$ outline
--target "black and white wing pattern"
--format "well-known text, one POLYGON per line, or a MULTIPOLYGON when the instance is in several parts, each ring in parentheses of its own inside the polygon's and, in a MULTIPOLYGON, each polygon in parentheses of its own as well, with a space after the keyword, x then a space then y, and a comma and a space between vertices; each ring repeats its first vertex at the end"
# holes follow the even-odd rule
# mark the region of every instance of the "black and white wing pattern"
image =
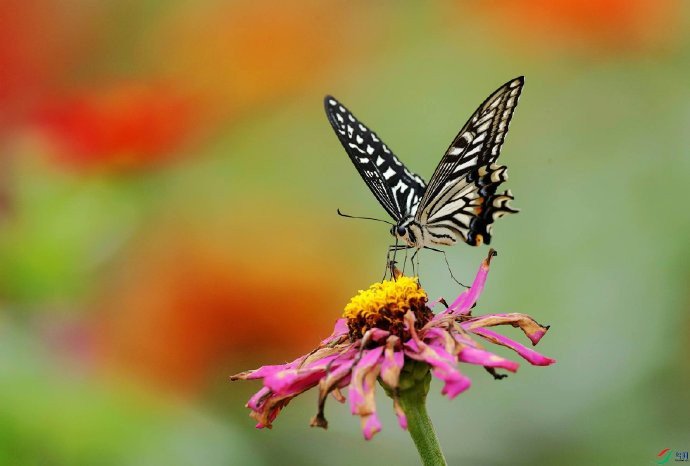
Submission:
POLYGON ((364 181, 383 207, 396 221, 414 214, 425 189, 424 180, 419 176, 409 171, 378 136, 353 116, 347 108, 331 96, 325 96, 324 105, 328 119, 340 141, 364 181))
POLYGON ((491 239, 492 223, 504 214, 518 212, 508 204, 514 198, 509 190, 497 194, 497 187, 507 179, 506 167, 495 164, 524 84, 524 77, 519 77, 503 85, 484 101, 452 142, 430 180, 429 184, 416 212, 415 220, 425 227, 432 243, 450 245, 461 239, 470 245, 489 244, 491 239))

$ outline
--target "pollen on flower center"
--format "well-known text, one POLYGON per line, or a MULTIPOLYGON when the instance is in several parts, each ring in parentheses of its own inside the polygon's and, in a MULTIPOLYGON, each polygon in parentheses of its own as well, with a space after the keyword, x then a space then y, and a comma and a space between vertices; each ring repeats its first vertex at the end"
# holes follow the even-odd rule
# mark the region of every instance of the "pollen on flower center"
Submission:
POLYGON ((380 328, 400 337, 404 340, 409 338, 409 333, 405 328, 404 317, 408 310, 412 311, 415 316, 415 327, 420 328, 433 318, 433 312, 426 306, 427 300, 427 294, 419 284, 416 278, 401 276, 394 280, 386 280, 372 285, 366 290, 360 290, 345 307, 343 317, 347 319, 350 338, 354 340, 361 338, 367 330, 374 328, 380 328))

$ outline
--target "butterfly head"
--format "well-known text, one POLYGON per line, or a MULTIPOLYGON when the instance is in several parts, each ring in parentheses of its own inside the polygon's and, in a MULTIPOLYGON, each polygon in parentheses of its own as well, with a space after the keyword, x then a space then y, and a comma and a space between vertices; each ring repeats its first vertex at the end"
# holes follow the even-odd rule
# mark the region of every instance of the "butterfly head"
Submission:
POLYGON ((392 225, 390 232, 392 236, 402 238, 407 234, 407 229, 405 226, 399 225, 394 225, 393 227, 392 225))
POLYGON ((412 218, 402 220, 392 227, 390 230, 391 235, 395 237, 410 246, 415 247, 418 245, 418 240, 421 235, 421 230, 418 224, 412 218))

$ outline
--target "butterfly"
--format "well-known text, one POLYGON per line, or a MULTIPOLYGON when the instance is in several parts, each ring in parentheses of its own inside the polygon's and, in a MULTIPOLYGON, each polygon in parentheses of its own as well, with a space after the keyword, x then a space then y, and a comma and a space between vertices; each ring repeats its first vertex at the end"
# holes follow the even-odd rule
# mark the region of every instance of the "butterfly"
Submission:
POLYGON ((378 136, 353 115, 348 109, 332 96, 325 96, 324 106, 329 121, 355 167, 380 204, 396 222, 389 232, 407 248, 422 249, 453 245, 461 240, 472 246, 490 243, 494 221, 505 214, 519 212, 509 204, 514 199, 510 190, 498 192, 499 185, 507 179, 507 167, 495 164, 524 84, 524 77, 520 76, 502 85, 482 103, 453 140, 427 184, 420 176, 410 171, 378 136))

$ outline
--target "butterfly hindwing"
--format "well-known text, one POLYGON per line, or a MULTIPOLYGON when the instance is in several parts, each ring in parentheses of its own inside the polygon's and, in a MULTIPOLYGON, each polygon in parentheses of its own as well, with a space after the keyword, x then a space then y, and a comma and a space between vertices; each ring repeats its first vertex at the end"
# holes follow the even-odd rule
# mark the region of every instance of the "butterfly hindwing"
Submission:
POLYGON ((356 168, 369 188, 383 207, 396 221, 407 216, 414 214, 425 189, 425 184, 422 178, 408 170, 378 136, 355 118, 349 110, 334 98, 327 95, 324 100, 324 107, 329 120, 335 132, 356 168))
POLYGON ((495 164, 525 80, 520 77, 505 84, 492 94, 477 110, 454 139, 435 171, 417 210, 415 218, 421 224, 426 226, 432 242, 440 244, 454 244, 459 238, 473 246, 490 242, 493 221, 506 213, 518 212, 508 204, 513 198, 510 192, 497 193, 498 186, 507 179, 506 167, 495 164))

